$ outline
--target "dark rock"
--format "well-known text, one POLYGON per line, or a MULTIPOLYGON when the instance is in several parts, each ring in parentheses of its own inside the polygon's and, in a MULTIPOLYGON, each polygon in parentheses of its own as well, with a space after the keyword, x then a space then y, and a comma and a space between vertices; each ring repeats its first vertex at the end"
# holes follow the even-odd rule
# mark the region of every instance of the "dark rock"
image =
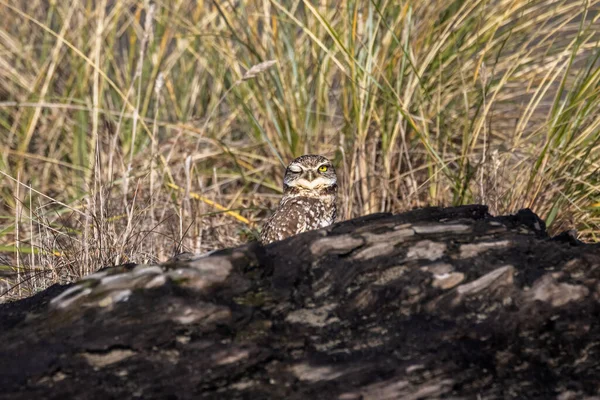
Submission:
POLYGON ((164 264, 108 268, 73 285, 0 307, 2 325, 0 353, 0 397, 14 399, 50 398, 105 399, 418 399, 442 398, 465 399, 580 399, 600 395, 600 245, 578 244, 548 238, 543 221, 528 209, 511 216, 491 217, 484 206, 420 209, 399 215, 379 214, 340 223, 324 230, 308 232, 264 247, 254 243, 201 256, 176 257, 164 264))

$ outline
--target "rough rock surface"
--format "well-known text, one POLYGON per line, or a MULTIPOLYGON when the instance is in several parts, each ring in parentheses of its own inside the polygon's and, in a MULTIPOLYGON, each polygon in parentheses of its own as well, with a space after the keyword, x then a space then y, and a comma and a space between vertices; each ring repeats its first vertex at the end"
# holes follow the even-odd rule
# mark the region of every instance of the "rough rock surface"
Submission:
POLYGON ((583 245, 567 234, 553 239, 547 236, 543 222, 527 209, 514 216, 491 217, 483 205, 454 208, 417 210, 400 215, 378 214, 340 223, 323 230, 313 231, 264 247, 254 244, 163 264, 108 268, 68 287, 54 287, 32 298, 0 306, 0 398, 21 399, 132 399, 433 399, 599 399, 600 390, 600 245, 583 245))

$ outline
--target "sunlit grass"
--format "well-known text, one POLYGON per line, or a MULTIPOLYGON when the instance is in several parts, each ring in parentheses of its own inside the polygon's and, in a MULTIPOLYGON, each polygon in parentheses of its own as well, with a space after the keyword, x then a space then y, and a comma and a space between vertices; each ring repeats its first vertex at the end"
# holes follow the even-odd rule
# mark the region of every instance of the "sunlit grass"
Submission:
POLYGON ((77 277, 106 265, 163 260, 180 251, 200 252, 238 244, 253 238, 261 222, 278 200, 284 163, 303 153, 321 153, 333 159, 340 176, 341 215, 344 219, 374 212, 403 210, 430 205, 488 204, 493 213, 510 213, 527 206, 546 219, 552 231, 576 228, 584 240, 598 240, 600 229, 600 53, 598 27, 600 1, 356 1, 338 2, 245 0, 237 2, 183 2, 106 1, 33 2, 0 0, 0 15, 4 22, 0 36, 0 168, 2 172, 0 242, 3 259, 28 283, 17 288, 25 293, 77 277))

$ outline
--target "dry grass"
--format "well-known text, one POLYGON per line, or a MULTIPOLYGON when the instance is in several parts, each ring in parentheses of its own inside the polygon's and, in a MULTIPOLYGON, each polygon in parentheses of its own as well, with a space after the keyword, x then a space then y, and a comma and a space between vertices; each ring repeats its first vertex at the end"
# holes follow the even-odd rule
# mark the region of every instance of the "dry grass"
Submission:
POLYGON ((257 227, 278 200, 284 163, 303 153, 321 153, 333 159, 341 178, 342 218, 374 212, 397 211, 430 205, 488 204, 495 213, 508 213, 527 206, 546 219, 554 231, 576 227, 586 240, 598 240, 600 229, 600 93, 599 0, 364 1, 332 2, 268 0, 147 2, 130 0, 0 1, 0 147, 1 197, 0 248, 5 271, 16 271, 19 284, 5 296, 24 296, 55 282, 69 281, 106 265, 163 260, 180 251, 200 252, 242 243, 255 236, 257 227))

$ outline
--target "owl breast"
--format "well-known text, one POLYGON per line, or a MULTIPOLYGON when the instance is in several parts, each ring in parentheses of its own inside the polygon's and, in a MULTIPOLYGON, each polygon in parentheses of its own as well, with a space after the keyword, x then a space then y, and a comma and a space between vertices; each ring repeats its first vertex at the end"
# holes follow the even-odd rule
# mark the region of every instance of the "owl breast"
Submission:
POLYGON ((276 211, 269 219, 263 228, 261 235, 261 242, 265 244, 284 239, 297 234, 311 230, 318 229, 331 225, 335 221, 336 213, 335 198, 328 196, 325 198, 303 197, 284 197, 276 211))

